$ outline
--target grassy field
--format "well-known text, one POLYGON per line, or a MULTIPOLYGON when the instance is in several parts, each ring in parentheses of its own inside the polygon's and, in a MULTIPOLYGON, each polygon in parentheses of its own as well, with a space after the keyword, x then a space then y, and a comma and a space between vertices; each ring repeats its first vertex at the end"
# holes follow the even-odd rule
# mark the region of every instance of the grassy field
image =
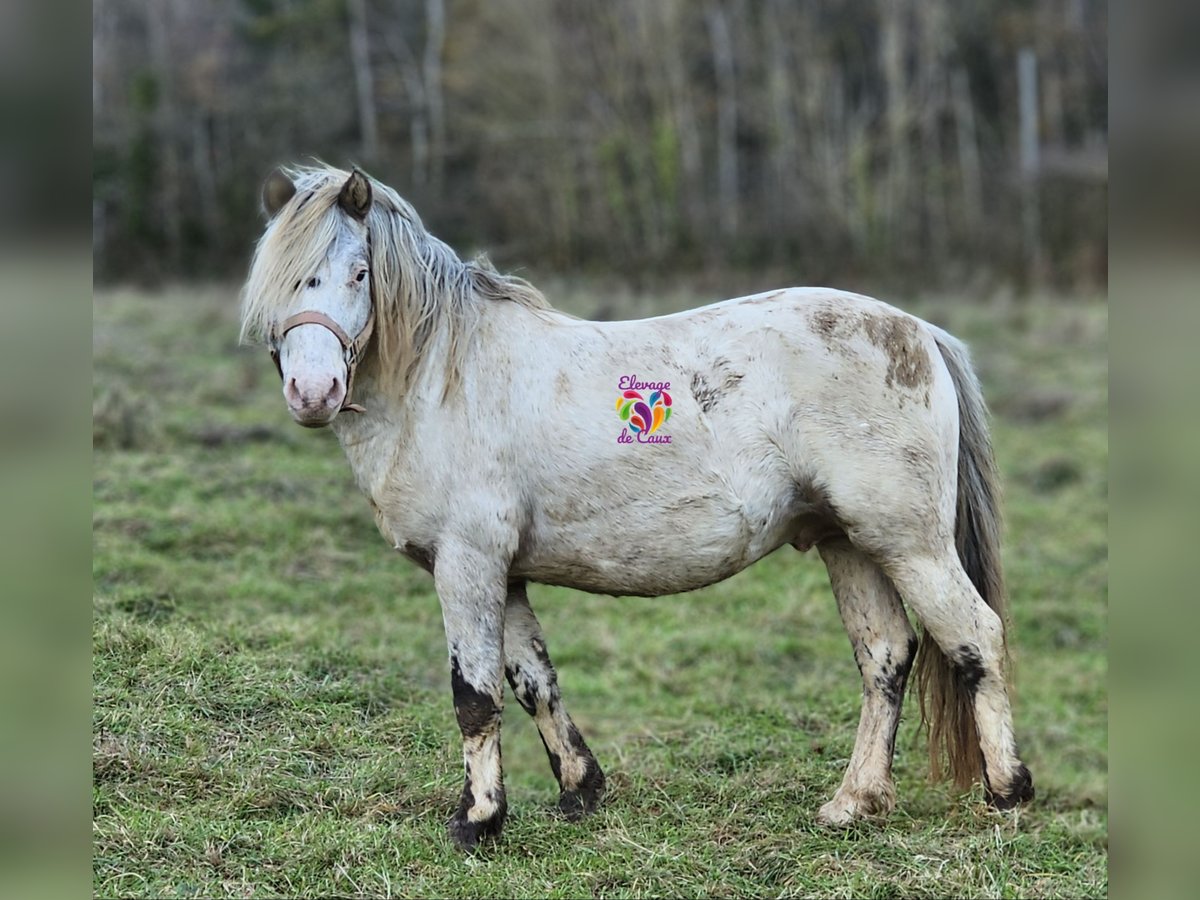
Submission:
POLYGON ((1107 315, 1102 304, 1063 303, 984 309, 930 305, 911 307, 971 341, 995 416, 995 436, 1006 485, 1006 559, 1012 595, 1017 734, 1039 790, 1035 805, 1006 815, 985 809, 980 788, 965 796, 928 782, 913 701, 907 704, 897 749, 898 810, 884 823, 831 832, 814 826, 814 813, 839 783, 857 724, 860 683, 819 559, 782 550, 730 581, 690 595, 655 600, 596 597, 534 585, 529 595, 544 624, 567 704, 609 775, 608 801, 600 814, 574 825, 553 812, 557 791, 534 727, 515 702, 506 709, 504 755, 511 813, 502 842, 484 856, 462 857, 443 832, 463 781, 440 615, 429 577, 385 546, 331 434, 292 426, 266 353, 237 349, 233 290, 159 293, 100 292, 94 304, 94 890, 98 896, 187 897, 338 896, 899 896, 1074 897, 1107 895, 1107 315))

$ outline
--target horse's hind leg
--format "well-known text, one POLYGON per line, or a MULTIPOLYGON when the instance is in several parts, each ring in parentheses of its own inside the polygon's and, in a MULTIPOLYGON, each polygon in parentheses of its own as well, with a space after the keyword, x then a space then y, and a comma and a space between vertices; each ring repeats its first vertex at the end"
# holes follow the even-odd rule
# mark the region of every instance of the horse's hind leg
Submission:
POLYGON ((549 656, 540 626, 529 604, 524 583, 514 583, 509 586, 505 623, 505 669, 508 681, 518 702, 534 719, 560 788, 559 809, 571 820, 594 811, 599 805, 605 789, 605 778, 594 756, 563 706, 555 670, 549 656))
POLYGON ((863 697, 860 721, 851 758, 842 782, 834 797, 820 809, 818 823, 842 826, 859 817, 888 813, 895 805, 895 791, 891 775, 892 758, 907 678, 916 652, 917 641, 894 586, 874 562, 843 539, 817 545, 827 567, 840 614, 843 620, 863 682, 863 697))
MULTIPOLYGON (((887 571, 911 610, 954 668, 952 680, 933 688, 962 702, 963 714, 954 715, 934 697, 932 701, 931 739, 936 749, 940 731, 945 737, 951 770, 962 784, 978 768, 981 755, 983 781, 990 804, 1004 810, 1035 796, 1030 772, 1017 755, 1005 674, 1005 639, 1002 618, 983 600, 964 569, 954 545, 948 543, 937 552, 895 557, 885 563, 887 571)), ((945 678, 936 668, 932 679, 945 678)))

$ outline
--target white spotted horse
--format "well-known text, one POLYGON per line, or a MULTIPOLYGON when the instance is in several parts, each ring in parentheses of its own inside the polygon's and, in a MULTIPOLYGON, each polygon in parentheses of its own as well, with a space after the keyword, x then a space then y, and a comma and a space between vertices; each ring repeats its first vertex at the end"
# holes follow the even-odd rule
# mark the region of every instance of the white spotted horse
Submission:
POLYGON ((606 594, 655 597, 689 591, 724 580, 785 544, 819 551, 863 679, 861 720, 844 780, 816 817, 831 826, 885 813, 896 803, 891 767, 903 693, 914 663, 934 771, 965 785, 981 778, 990 803, 1004 809, 1034 797, 1031 775, 1018 757, 1007 690, 1004 586, 1000 566, 996 475, 983 400, 964 345, 937 327, 874 299, 821 287, 778 290, 641 321, 591 322, 557 312, 527 281, 500 274, 484 259, 465 262, 426 229, 409 203, 363 173, 320 166, 275 171, 263 187, 266 224, 243 293, 243 339, 267 343, 278 368, 289 413, 301 426, 332 426, 386 541, 432 574, 442 609, 467 777, 449 832, 462 849, 499 834, 507 812, 499 741, 504 682, 536 723, 561 789, 560 807, 569 817, 595 811, 606 788, 603 771, 565 708, 542 631, 525 591, 530 581, 606 594), (529 423, 552 423, 531 440, 529 423))

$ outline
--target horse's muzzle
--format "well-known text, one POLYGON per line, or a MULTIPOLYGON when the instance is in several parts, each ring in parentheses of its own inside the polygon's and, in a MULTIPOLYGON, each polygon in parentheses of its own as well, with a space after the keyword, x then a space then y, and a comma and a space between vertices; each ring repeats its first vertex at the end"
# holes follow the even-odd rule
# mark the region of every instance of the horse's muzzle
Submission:
POLYGON ((316 428, 327 426, 333 420, 341 409, 346 396, 345 382, 336 377, 320 384, 300 383, 293 377, 285 381, 284 394, 290 414, 297 423, 305 427, 316 428))

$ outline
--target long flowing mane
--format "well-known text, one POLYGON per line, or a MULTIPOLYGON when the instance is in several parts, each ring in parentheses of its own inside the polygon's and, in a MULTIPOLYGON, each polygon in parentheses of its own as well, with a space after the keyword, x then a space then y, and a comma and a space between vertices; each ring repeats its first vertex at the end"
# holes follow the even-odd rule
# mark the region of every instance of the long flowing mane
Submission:
MULTIPOLYGON (((534 310, 550 307, 542 293, 521 278, 499 273, 484 256, 465 263, 448 245, 427 232, 413 207, 389 187, 371 178, 373 201, 367 220, 370 245, 371 290, 377 318, 374 342, 382 388, 407 392, 431 355, 425 352, 435 341, 445 347, 444 396, 448 396, 460 382, 461 362, 483 302, 510 301, 534 310)), ((269 339, 300 289, 329 253, 347 221, 337 204, 338 192, 351 173, 331 167, 313 166, 286 169, 297 191, 269 223, 257 245, 242 296, 242 342, 258 343, 269 339)))

